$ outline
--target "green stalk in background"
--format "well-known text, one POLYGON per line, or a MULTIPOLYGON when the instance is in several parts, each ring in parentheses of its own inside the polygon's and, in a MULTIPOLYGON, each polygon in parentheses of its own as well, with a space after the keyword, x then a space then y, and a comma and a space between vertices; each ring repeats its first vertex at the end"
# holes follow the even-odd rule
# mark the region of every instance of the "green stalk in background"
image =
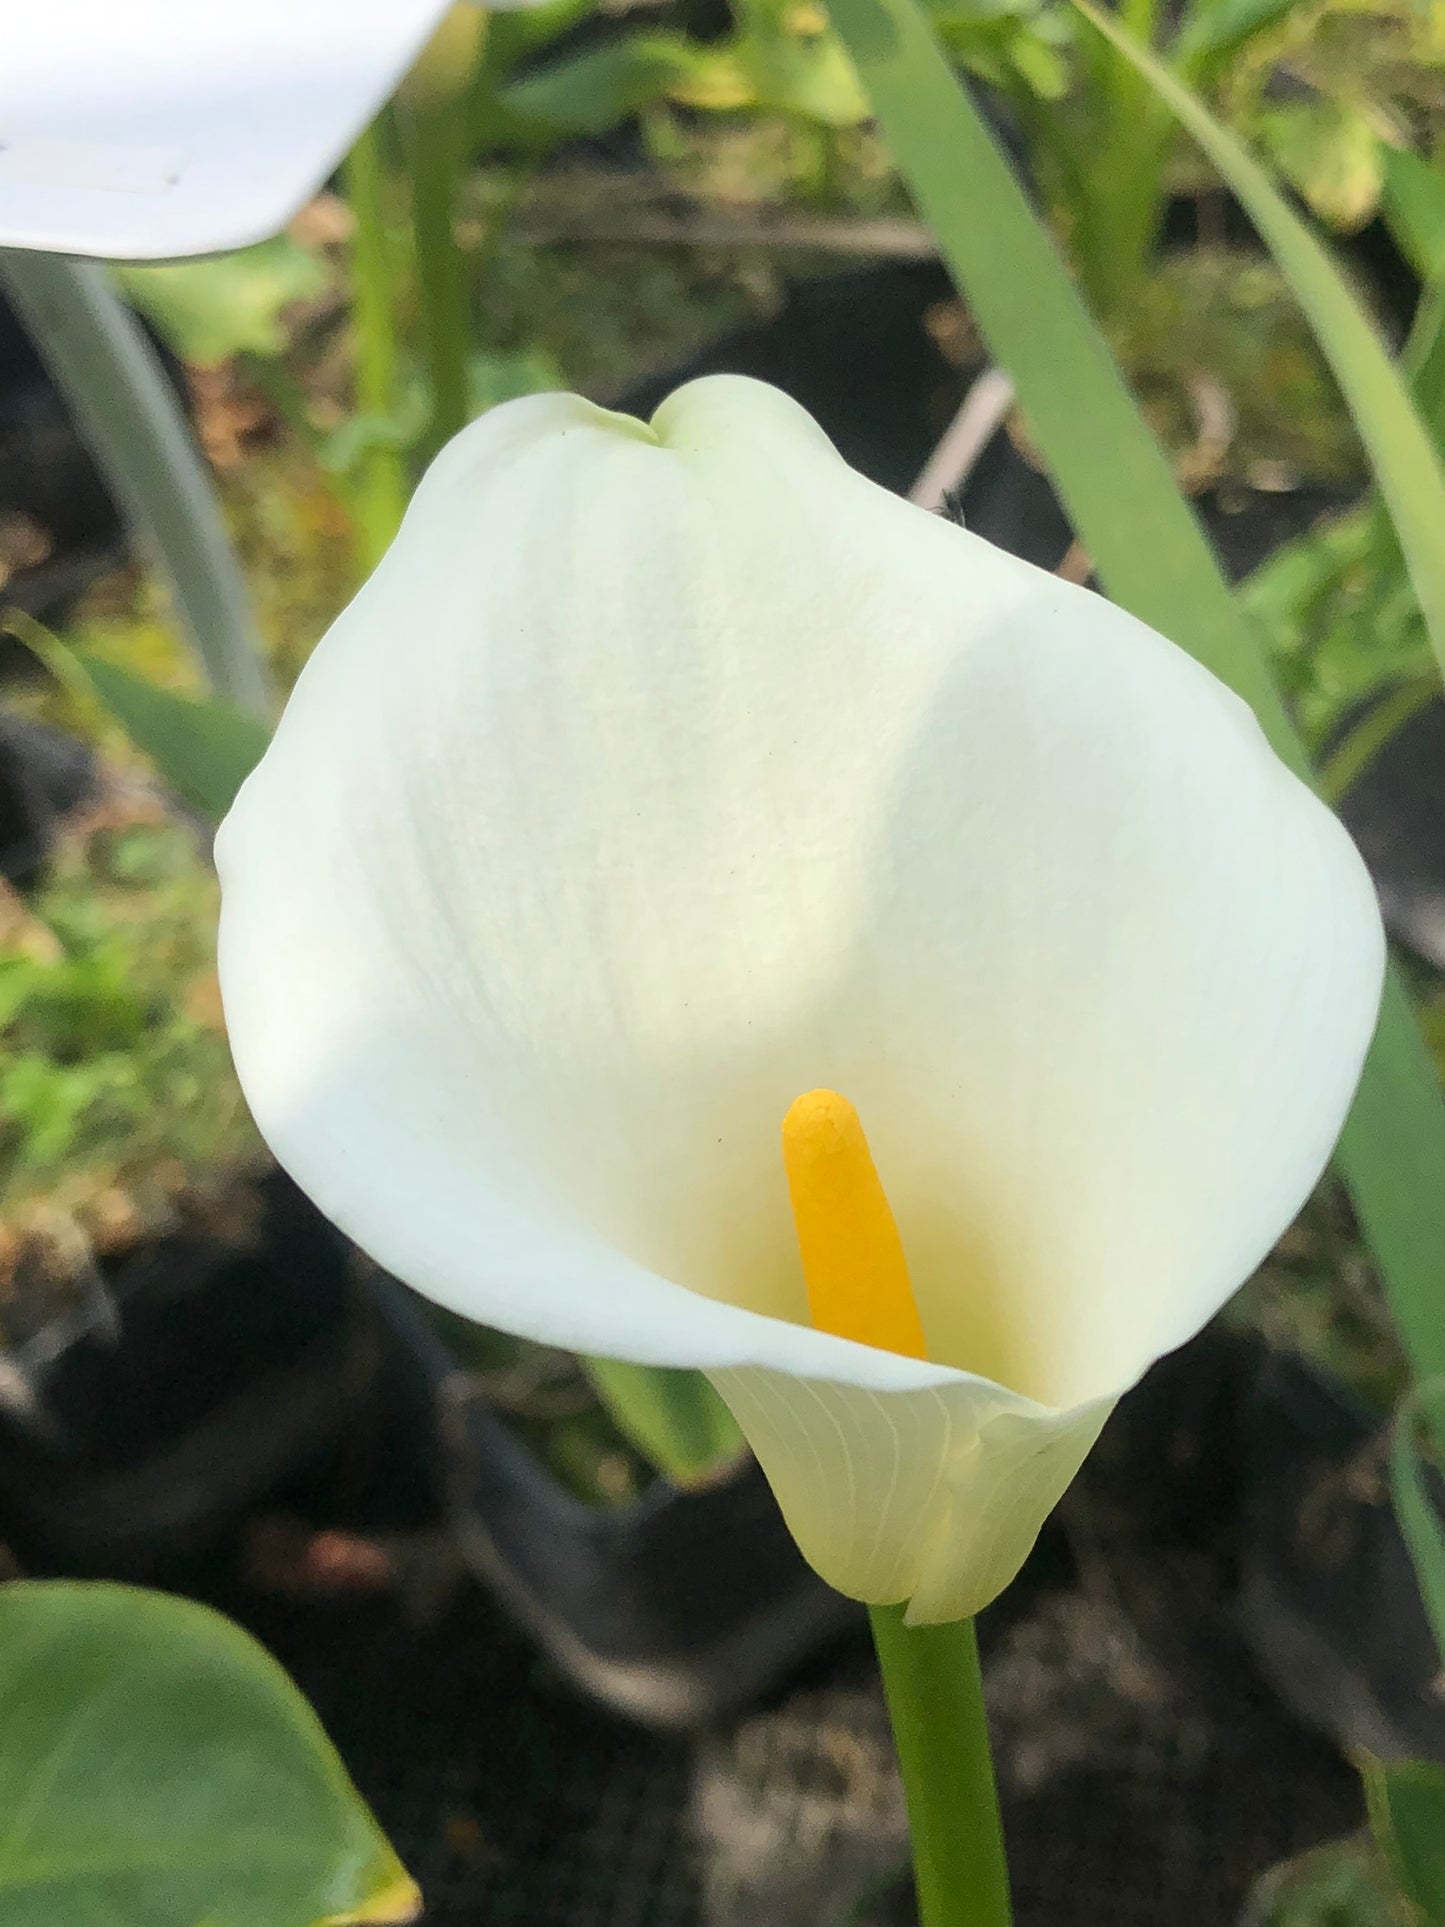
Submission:
POLYGON ((229 538, 211 475, 195 443, 183 406, 137 318, 112 291, 102 265, 29 250, 0 250, 0 281, 72 409, 80 434, 122 505, 136 536, 150 549, 173 593, 177 613, 208 683, 224 698, 259 717, 271 706, 270 680, 244 577, 229 538))
MULTIPOLYGON (((1342 579, 1342 572, 1363 570, 1388 595, 1405 577, 1404 558, 1387 509, 1373 490, 1363 502, 1277 549, 1249 576, 1239 592, 1246 608, 1276 622, 1287 611, 1305 625, 1342 579)), ((1423 289, 1399 364, 1421 420, 1437 449, 1445 456, 1445 168, 1433 168, 1404 152, 1396 152, 1390 165, 1410 183, 1409 199, 1387 194, 1384 216, 1394 238, 1420 276, 1423 289)), ((1336 806, 1400 727, 1438 695, 1439 676, 1433 671, 1393 684, 1349 726, 1318 767, 1321 791, 1336 806)))
POLYGON ((870 1608, 870 1617, 905 1793, 913 1855, 919 1927, 1010 1927, 1011 1909, 1008 1871, 991 1755, 974 1621, 912 1628, 905 1625, 902 1606, 870 1608))
POLYGON ((385 434, 398 402, 398 340, 394 290, 398 276, 386 224, 385 175, 378 127, 375 123, 360 136, 347 159, 344 172, 346 193, 355 223, 349 267, 356 362, 356 401, 361 415, 371 418, 377 431, 363 453, 356 495, 358 559, 365 572, 373 569, 398 529, 407 499, 407 477, 402 449, 385 434))
MULTIPOLYGON (((1295 771, 1308 775, 1308 762, 1260 647, 1167 463, 1046 233, 914 0, 831 0, 832 19, 855 59, 895 158, 991 350, 1011 377, 1071 521, 1114 599, 1188 650, 1250 702, 1276 751, 1295 771)), ((1445 1373, 1445 1110, 1430 1060, 1401 985, 1393 978, 1338 1160, 1374 1254, 1414 1373, 1421 1380, 1445 1373)))
POLYGON ((1441 670, 1445 675, 1445 468, 1414 406, 1405 379, 1323 244, 1291 207, 1247 148, 1148 50, 1135 43, 1114 19, 1085 0, 1072 2, 1146 82, 1197 141, 1250 216, 1291 287, 1331 367, 1371 461, 1377 486, 1389 511, 1441 670))
MULTIPOLYGON (((1166 202, 1165 165, 1175 137, 1172 123, 1140 76, 1122 62, 1097 58, 1097 45, 1081 48, 1089 88, 1103 108, 1098 143, 1074 171, 1078 204, 1078 220, 1070 235, 1071 256, 1096 313, 1107 319, 1124 309, 1146 273, 1166 202)), ((1160 0, 1121 0, 1132 38, 1152 46, 1160 25, 1160 0)))
POLYGON ((471 146, 470 112, 473 84, 484 49, 488 20, 486 9, 462 1, 451 8, 402 86, 396 99, 410 170, 415 255, 432 400, 430 420, 415 453, 422 466, 470 419, 468 372, 471 344, 470 291, 467 263, 455 236, 457 188, 471 146))

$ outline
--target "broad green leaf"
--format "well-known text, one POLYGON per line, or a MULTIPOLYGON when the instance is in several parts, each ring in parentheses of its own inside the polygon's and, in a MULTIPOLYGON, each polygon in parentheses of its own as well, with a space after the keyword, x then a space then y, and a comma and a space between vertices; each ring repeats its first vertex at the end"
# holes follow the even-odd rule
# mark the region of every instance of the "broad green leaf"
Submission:
MULTIPOLYGON (((941 253, 996 358, 1007 369, 1076 530, 1113 598, 1184 647, 1250 702, 1277 751, 1295 770, 1307 771, 1305 752, 1285 712, 1254 630, 1243 616, 1187 503, 1062 263, 962 84, 954 74, 914 0, 832 0, 832 16, 859 69, 898 166, 939 241, 941 253)), ((1393 978, 1339 1157, 1418 1379, 1445 1373, 1445 1105, 1403 989, 1393 978)))
POLYGON ((702 1373, 682 1369, 653 1367, 591 1357, 582 1361, 594 1388, 622 1433, 663 1475, 682 1487, 692 1484, 738 1456, 745 1449, 742 1435, 729 1410, 702 1373))
POLYGON ((1445 675, 1445 468, 1413 404, 1407 386, 1375 328, 1320 241, 1289 206, 1265 170, 1238 139, 1174 75, 1087 0, 1073 3, 1145 78, 1193 136, 1245 208, 1291 286, 1332 369, 1370 459, 1377 486, 1391 515, 1437 658, 1445 675))
POLYGON ((758 102, 774 111, 838 129, 856 126, 868 117, 868 103, 854 67, 834 35, 750 32, 741 38, 736 49, 744 73, 750 76, 758 102))
POLYGON ((1378 1845, 1402 1892, 1434 1927, 1445 1922, 1445 1768, 1430 1761, 1381 1762, 1368 1759, 1363 1770, 1371 1828, 1378 1845))
POLYGON ((542 4, 496 10, 490 19, 483 51, 484 80, 495 85, 523 60, 550 45, 585 19, 594 10, 595 0, 543 0, 542 4))
POLYGON ((1408 150, 1386 149, 1384 159, 1384 212, 1393 237, 1423 280, 1429 280, 1445 272, 1445 161, 1430 162, 1408 150))
POLYGON ((1371 1839, 1362 1833, 1319 1846, 1274 1867, 1255 1884, 1240 1919, 1250 1927, 1408 1927, 1391 1871, 1371 1839))
POLYGON ((173 1597, 110 1584, 18 1581, 0 1587, 0 1927, 347 1927, 412 1921, 420 1910, 420 1895, 353 1787, 313 1712, 278 1665, 247 1634, 207 1608, 173 1597))
POLYGON ((1010 65, 1041 100, 1058 101, 1066 95, 1069 85, 1069 70, 1067 61, 1059 49, 1037 36, 1024 31, 1014 35, 1007 43, 1007 58, 1010 65))
POLYGON ((542 129, 514 117, 503 104, 503 94, 520 68, 566 34, 592 11, 596 0, 545 0, 541 3, 494 11, 490 17, 466 110, 472 152, 482 155, 518 143, 535 142, 542 129))
POLYGON ((697 47, 685 69, 680 69, 669 87, 669 97, 679 104, 706 112, 728 113, 757 108, 761 105, 758 89, 758 77, 735 38, 697 47))
POLYGON ((267 745, 268 732, 262 722, 220 701, 185 698, 165 690, 89 652, 74 650, 68 652, 100 699, 124 727, 138 748, 151 758, 168 785, 212 822, 219 822, 267 745))
POLYGON ((1315 214, 1335 228, 1354 232, 1374 214, 1380 201, 1384 177, 1384 146, 1366 112, 1347 100, 1293 102, 1263 109, 1255 120, 1258 133, 1284 177, 1298 190, 1315 214))
POLYGON ((1437 1439, 1445 1435, 1445 1380, 1436 1379, 1419 1387, 1402 1405, 1396 1417, 1391 1441, 1390 1472, 1393 1505, 1414 1566, 1422 1600, 1445 1666, 1445 1533, 1430 1486, 1427 1461, 1420 1452, 1419 1428, 1423 1420, 1437 1439))
POLYGON ((1198 0, 1184 9, 1179 32, 1170 51, 1171 64, 1196 81, 1238 53, 1251 39, 1272 27, 1292 10, 1297 0, 1198 0))
POLYGON ((244 351, 266 358, 280 355, 289 345, 283 315, 293 304, 313 300, 327 288, 327 270, 318 256, 284 234, 243 250, 204 259, 158 265, 118 264, 110 270, 128 300, 148 318, 182 361, 201 366, 216 365, 244 351))
POLYGON ((663 94, 677 75, 687 72, 692 50, 682 37, 658 32, 638 32, 561 58, 501 88, 498 102, 518 130, 527 129, 546 140, 603 133, 663 94))

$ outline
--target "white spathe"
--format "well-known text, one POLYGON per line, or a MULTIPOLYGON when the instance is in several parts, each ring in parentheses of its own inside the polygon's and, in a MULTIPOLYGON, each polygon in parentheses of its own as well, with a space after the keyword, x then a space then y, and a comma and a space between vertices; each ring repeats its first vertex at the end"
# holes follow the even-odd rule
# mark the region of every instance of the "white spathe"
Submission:
POLYGON ((317 188, 395 86, 449 6, 447 0, 74 0, 39 0, 7 9, 0 72, 0 245, 120 259, 163 259, 234 248, 276 233, 317 188))
POLYGON ((222 985, 236 1060, 259 1124, 285 1167, 377 1260, 436 1300, 492 1325, 586 1352, 705 1368, 744 1426, 807 1558, 840 1590, 934 1622, 974 1611, 1007 1584, 1117 1398, 1153 1360, 1191 1336, 1255 1267, 1319 1177, 1349 1103, 1376 1012, 1384 949, 1371 884, 1340 825, 1276 759, 1244 705, 1186 655, 1121 611, 878 489, 850 470, 800 408, 761 384, 717 376, 682 388, 647 426, 562 395, 513 401, 461 434, 427 475, 392 551, 319 647, 220 836, 222 985), (931 1362, 888 1354, 810 1328, 780 1154, 779 1123, 796 1094, 834 1087, 858 1105, 908 1253, 931 1362))

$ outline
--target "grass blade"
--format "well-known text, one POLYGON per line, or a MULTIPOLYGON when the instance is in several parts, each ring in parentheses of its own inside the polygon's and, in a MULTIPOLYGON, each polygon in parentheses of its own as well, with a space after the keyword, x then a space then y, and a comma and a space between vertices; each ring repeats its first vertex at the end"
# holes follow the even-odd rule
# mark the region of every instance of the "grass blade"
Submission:
POLYGON ((1291 287, 1328 361, 1370 458, 1378 489, 1389 511, 1438 661, 1445 676, 1445 468, 1382 339, 1323 244, 1290 206, 1265 169, 1238 138, 1152 54, 1135 43, 1112 18, 1084 0, 1072 3, 1147 81, 1202 148, 1250 216, 1291 287))
POLYGON ((271 732, 262 721, 216 698, 197 699, 180 696, 94 654, 71 647, 20 610, 10 610, 0 624, 35 653, 59 682, 82 700, 98 701, 122 726, 134 744, 153 761, 166 784, 210 822, 219 824, 244 780, 264 752, 271 732))
POLYGON ((1193 653, 1253 705, 1277 751, 1299 771, 1305 758, 1253 636, 1244 625, 1202 530, 1177 488, 1165 456, 1141 417, 1102 336, 1089 316, 1058 254, 914 0, 831 0, 831 16, 857 64, 892 152, 995 359, 1009 373, 1076 534, 1088 550, 1111 597, 1193 653))
MULTIPOLYGON (((1011 377, 1070 517, 1112 597, 1190 651, 1251 703, 1274 747, 1295 770, 1306 771, 1307 758, 1277 692, 1255 633, 1238 607, 1207 542, 1059 257, 914 0, 831 0, 832 17, 859 69, 896 162, 939 241, 941 253, 992 351, 1011 377)), ((1376 1256, 1417 1378, 1445 1374, 1445 1105, 1404 991, 1392 981, 1339 1160, 1376 1256)))

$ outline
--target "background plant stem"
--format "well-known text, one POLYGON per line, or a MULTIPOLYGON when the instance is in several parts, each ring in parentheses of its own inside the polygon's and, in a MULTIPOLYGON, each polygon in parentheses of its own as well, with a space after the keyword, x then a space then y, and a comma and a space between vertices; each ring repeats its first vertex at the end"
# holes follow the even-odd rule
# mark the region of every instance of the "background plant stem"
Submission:
POLYGON ((902 1607, 873 1607, 870 1618, 903 1780, 911 1836, 920 1927, 1009 1927, 1011 1912, 1008 1875, 988 1734, 974 1622, 970 1619, 939 1626, 905 1627, 902 1607))
MULTIPOLYGON (((385 175, 378 127, 374 124, 359 137, 345 163, 346 194, 355 221, 350 278, 356 354, 356 402, 361 413, 381 424, 389 422, 397 406, 397 334, 393 292, 397 278, 386 226, 385 175)), ((397 531, 407 498, 407 479, 401 450, 378 435, 363 455, 355 506, 358 525, 358 559, 366 573, 371 571, 397 531)))
POLYGON ((426 359, 432 394, 431 417, 415 453, 423 466, 470 419, 468 364, 471 335, 467 262, 455 236, 456 190, 469 151, 472 87, 485 41, 488 16, 484 8, 460 3, 448 13, 399 92, 398 104, 406 137, 412 192, 412 215, 426 359))
POLYGON ((0 281, 74 413, 79 432, 108 480, 138 537, 147 545, 169 582, 179 616, 207 679, 218 693, 244 711, 263 717, 270 707, 270 683, 246 584, 228 535, 211 476, 191 434, 184 409, 137 318, 112 291, 102 265, 48 253, 8 249, 0 254, 0 281))

